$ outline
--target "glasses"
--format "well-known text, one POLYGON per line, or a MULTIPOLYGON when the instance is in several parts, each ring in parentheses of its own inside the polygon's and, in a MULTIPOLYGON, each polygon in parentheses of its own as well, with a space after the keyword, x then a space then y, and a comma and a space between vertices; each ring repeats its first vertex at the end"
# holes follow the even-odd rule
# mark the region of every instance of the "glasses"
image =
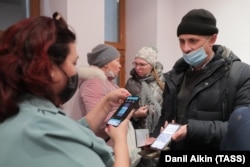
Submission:
POLYGON ((134 62, 131 64, 135 67, 144 68, 145 67, 150 63, 138 63, 134 62))

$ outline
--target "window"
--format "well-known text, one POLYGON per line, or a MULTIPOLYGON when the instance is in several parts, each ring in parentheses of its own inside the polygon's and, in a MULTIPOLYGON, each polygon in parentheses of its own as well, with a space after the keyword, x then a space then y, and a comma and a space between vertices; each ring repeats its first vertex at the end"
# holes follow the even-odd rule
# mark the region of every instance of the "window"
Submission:
POLYGON ((125 42, 125 0, 105 0, 105 43, 114 46, 121 54, 120 62, 122 67, 121 68, 120 74, 117 82, 120 87, 124 87, 125 83, 125 47, 126 49, 125 42))
POLYGON ((0 0, 0 21, 1 19, 0 26, 0 34, 8 27, 18 21, 22 19, 26 18, 30 16, 36 16, 40 15, 40 0, 0 0))

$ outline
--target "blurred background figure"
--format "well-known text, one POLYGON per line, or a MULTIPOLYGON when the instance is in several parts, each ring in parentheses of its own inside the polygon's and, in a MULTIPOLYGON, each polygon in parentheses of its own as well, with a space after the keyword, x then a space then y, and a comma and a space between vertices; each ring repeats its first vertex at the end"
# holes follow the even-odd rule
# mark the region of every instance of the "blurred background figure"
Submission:
MULTIPOLYGON (((157 50, 152 47, 142 47, 136 55, 133 62, 134 68, 130 72, 131 77, 128 80, 125 87, 132 95, 136 95, 141 98, 140 103, 140 107, 134 114, 132 119, 133 125, 135 129, 148 129, 150 134, 153 132, 156 126, 161 115, 161 111, 163 99, 162 95, 164 88, 164 84, 165 80, 164 76, 162 72, 164 66, 159 62, 157 60, 157 50)), ((137 166, 143 167, 147 167, 145 166, 151 167, 155 166, 154 160, 149 160, 145 158, 142 158, 140 164, 137 166)))
MULTIPOLYGON (((89 114, 92 110, 103 97, 110 92, 119 88, 115 81, 119 74, 121 66, 120 61, 120 54, 118 50, 114 47, 110 45, 106 44, 99 44, 93 48, 87 55, 89 66, 81 66, 78 68, 79 80, 79 93, 78 91, 79 97, 78 96, 79 104, 79 110, 75 110, 71 115, 71 117, 77 120, 84 116, 89 114)), ((130 157, 132 166, 136 165, 140 159, 140 155, 136 154, 141 150, 136 147, 135 136, 134 129, 130 121, 128 130, 127 141, 128 141, 130 157)), ((118 106, 112 109, 108 114, 108 115, 101 125, 96 133, 96 135, 104 139, 109 146, 113 147, 113 142, 105 131, 106 124, 109 119, 114 113, 117 110, 118 106)))
POLYGON ((226 135, 222 141, 221 148, 221 150, 232 151, 250 151, 250 126, 250 108, 245 106, 246 107, 240 107, 235 110, 234 110, 229 119, 228 124, 228 130, 226 134, 226 135))
POLYGON ((146 128, 149 129, 149 133, 153 133, 154 129, 158 122, 159 118, 161 114, 161 107, 163 100, 162 94, 164 89, 164 84, 165 80, 162 71, 164 66, 159 62, 157 60, 157 52, 155 48, 149 47, 142 47, 136 55, 133 62, 134 68, 130 72, 131 77, 128 80, 125 87, 132 95, 136 95, 141 97, 140 104, 144 108, 135 112, 133 118, 133 124, 136 129, 146 128))
MULTIPOLYGON (((76 110, 71 116, 77 120, 81 118, 90 112, 95 106, 101 98, 111 91, 120 87, 115 83, 115 79, 118 75, 121 67, 120 62, 120 54, 117 49, 110 45, 103 44, 99 44, 93 48, 92 51, 87 54, 87 58, 88 60, 89 66, 81 66, 78 68, 79 82, 79 98, 78 98, 80 105, 80 111, 76 110)), ((115 109, 113 109, 108 115, 103 124, 99 129, 96 135, 102 138, 106 141, 108 141, 109 137, 104 130, 105 129, 107 120, 113 115, 115 109)))

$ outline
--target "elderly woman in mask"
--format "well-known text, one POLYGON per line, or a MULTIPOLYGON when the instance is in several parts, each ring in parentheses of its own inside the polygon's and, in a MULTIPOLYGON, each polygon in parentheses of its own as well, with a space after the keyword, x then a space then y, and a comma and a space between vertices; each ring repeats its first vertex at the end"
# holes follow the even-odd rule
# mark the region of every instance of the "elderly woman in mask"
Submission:
MULTIPOLYGON (((81 66, 78 68, 79 80, 79 87, 78 100, 79 110, 75 110, 73 114, 72 112, 70 116, 77 120, 86 115, 88 115, 97 104, 105 95, 114 90, 119 89, 119 87, 116 83, 115 80, 118 76, 121 67, 120 60, 120 54, 118 50, 112 46, 107 44, 99 44, 93 48, 87 55, 88 62, 89 66, 81 66)), ((130 161, 132 166, 136 165, 140 159, 139 153, 140 149, 136 147, 135 138, 135 134, 134 129, 131 123, 129 123, 129 126, 127 140, 129 145, 130 161)), ((111 140, 109 136, 105 131, 106 124, 109 118, 113 115, 117 108, 118 107, 113 107, 113 108, 101 125, 96 133, 97 136, 102 138, 106 141, 109 146, 113 147, 113 140, 111 140)))

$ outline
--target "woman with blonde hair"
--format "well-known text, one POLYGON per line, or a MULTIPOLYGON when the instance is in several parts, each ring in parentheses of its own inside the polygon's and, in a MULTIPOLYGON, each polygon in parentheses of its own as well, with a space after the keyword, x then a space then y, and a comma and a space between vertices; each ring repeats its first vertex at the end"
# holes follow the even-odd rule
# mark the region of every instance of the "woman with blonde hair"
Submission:
MULTIPOLYGON (((155 48, 151 47, 142 47, 136 55, 133 62, 134 67, 130 73, 131 76, 126 83, 125 87, 132 95, 136 95, 141 97, 140 104, 140 108, 134 114, 132 120, 133 125, 135 129, 148 129, 150 134, 153 132, 156 126, 161 115, 161 111, 163 99, 162 94, 163 94, 165 78, 162 72, 164 66, 159 62, 157 60, 157 52, 155 48)), ((148 162, 146 159, 142 159, 139 165, 141 167, 149 166, 152 167, 155 163, 152 161, 148 162)))

